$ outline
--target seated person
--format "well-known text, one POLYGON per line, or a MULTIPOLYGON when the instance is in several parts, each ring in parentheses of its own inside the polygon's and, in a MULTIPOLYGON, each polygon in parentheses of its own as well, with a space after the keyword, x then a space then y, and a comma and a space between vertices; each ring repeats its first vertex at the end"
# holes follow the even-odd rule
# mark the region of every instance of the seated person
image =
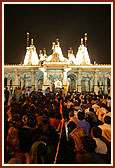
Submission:
POLYGON ((74 163, 77 164, 75 163, 80 164, 104 164, 106 163, 100 156, 95 153, 96 146, 96 142, 93 138, 89 136, 85 136, 82 140, 83 148, 83 150, 76 154, 76 157, 74 163))
POLYGON ((74 111, 70 111, 69 114, 69 118, 68 125, 69 123, 70 122, 72 121, 76 123, 78 120, 74 115, 74 111))
POLYGON ((98 127, 93 127, 91 131, 93 139, 96 141, 97 148, 96 146, 95 152, 101 154, 107 154, 107 149, 108 151, 106 144, 100 139, 102 134, 102 130, 98 127))
POLYGON ((89 108, 89 113, 86 119, 90 124, 91 126, 91 128, 98 125, 98 119, 95 113, 93 108, 89 108))
POLYGON ((76 123, 77 128, 84 128, 86 130, 86 134, 89 135, 90 127, 90 126, 89 122, 85 121, 84 116, 85 118, 85 114, 82 112, 78 112, 78 121, 76 123))
POLYGON ((84 136, 86 136, 86 130, 83 128, 77 128, 75 123, 71 121, 72 122, 69 122, 68 126, 69 136, 70 134, 69 140, 72 141, 72 138, 74 140, 75 148, 76 151, 80 151, 82 148, 83 147, 81 138, 84 136))
POLYGON ((105 116, 104 120, 104 124, 103 125, 99 125, 99 126, 102 130, 102 136, 110 142, 111 142, 111 117, 109 116, 105 116))

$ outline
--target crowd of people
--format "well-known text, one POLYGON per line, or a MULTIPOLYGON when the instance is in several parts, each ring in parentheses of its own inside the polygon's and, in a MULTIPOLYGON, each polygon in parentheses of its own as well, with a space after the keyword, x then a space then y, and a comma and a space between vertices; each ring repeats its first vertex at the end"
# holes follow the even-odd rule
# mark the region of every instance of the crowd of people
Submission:
POLYGON ((20 94, 20 98, 17 100, 15 94, 11 99, 8 105, 8 99, 5 99, 4 106, 4 163, 7 164, 110 164, 111 162, 111 97, 107 95, 97 95, 94 93, 87 93, 69 92, 65 95, 63 91, 64 89, 60 90, 60 91, 56 93, 48 91, 44 96, 42 92, 34 91, 28 94, 24 93, 20 94))

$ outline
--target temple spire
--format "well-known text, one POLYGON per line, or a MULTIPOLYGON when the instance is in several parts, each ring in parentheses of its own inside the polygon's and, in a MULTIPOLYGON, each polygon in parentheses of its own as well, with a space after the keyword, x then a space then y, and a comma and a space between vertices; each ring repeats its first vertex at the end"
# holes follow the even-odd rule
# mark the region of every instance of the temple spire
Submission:
POLYGON ((83 34, 86 36, 84 38, 85 42, 85 47, 87 47, 87 33, 83 34))
POLYGON ((58 37, 56 40, 56 45, 59 47, 60 46, 58 37))
POLYGON ((33 45, 33 39, 31 39, 31 45, 33 45))
POLYGON ((83 38, 81 38, 81 45, 83 45, 83 38))
POLYGON ((44 47, 43 52, 45 56, 46 54, 46 49, 44 47))
POLYGON ((52 43, 52 49, 54 53, 55 47, 55 42, 52 43))
POLYGON ((27 32, 27 47, 29 47, 29 32, 27 32))

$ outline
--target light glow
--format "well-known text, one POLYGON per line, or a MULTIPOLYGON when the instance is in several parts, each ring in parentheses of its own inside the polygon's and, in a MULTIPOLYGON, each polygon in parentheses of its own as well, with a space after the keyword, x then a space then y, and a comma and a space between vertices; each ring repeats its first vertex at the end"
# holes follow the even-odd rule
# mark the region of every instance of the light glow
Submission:
POLYGON ((63 61, 67 61, 67 58, 64 57, 60 46, 58 42, 58 45, 54 43, 53 44, 53 48, 52 46, 53 54, 49 56, 46 60, 47 61, 51 61, 51 60, 53 56, 54 53, 55 55, 55 53, 59 55, 59 60, 63 62, 63 61))
POLYGON ((58 80, 56 82, 55 80, 54 86, 55 84, 55 88, 62 88, 62 82, 58 80))
POLYGON ((39 60, 38 57, 36 50, 36 47, 35 49, 34 45, 30 47, 27 47, 27 49, 24 61, 24 65, 38 65, 39 60))
POLYGON ((80 48, 79 46, 78 51, 76 55, 76 62, 75 60, 76 65, 80 65, 91 64, 89 57, 89 55, 87 49, 84 45, 80 45, 80 48))
POLYGON ((70 54, 69 52, 68 56, 69 60, 68 63, 75 63, 76 61, 74 54, 70 54))

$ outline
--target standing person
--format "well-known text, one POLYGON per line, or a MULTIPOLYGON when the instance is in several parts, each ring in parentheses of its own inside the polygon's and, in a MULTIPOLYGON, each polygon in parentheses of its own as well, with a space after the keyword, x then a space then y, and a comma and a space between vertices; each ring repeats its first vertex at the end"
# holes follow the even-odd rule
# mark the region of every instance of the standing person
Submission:
POLYGON ((5 104, 8 104, 9 96, 9 91, 7 87, 6 87, 5 91, 4 95, 5 93, 5 104))

